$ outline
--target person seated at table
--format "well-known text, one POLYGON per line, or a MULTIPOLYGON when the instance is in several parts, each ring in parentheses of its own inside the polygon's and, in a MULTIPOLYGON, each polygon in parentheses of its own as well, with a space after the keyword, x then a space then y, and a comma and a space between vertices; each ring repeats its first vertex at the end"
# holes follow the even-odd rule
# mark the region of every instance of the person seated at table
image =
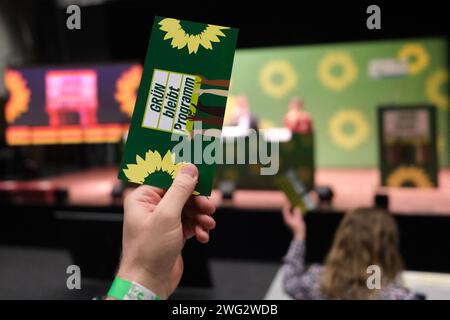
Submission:
POLYGON ((236 97, 236 102, 231 119, 230 126, 236 126, 245 131, 251 129, 258 131, 258 118, 252 113, 247 96, 241 95, 236 97))
POLYGON ((305 245, 306 227, 301 213, 298 208, 290 209, 289 205, 285 205, 283 209, 283 217, 286 224, 293 233, 293 239, 287 254, 284 258, 285 266, 285 272, 283 282, 285 291, 295 299, 365 299, 406 300, 419 298, 414 293, 399 284, 398 279, 403 267, 403 263, 398 249, 399 237, 397 226, 392 216, 387 212, 377 209, 358 209, 348 212, 342 220, 336 232, 332 246, 325 261, 325 265, 313 264, 308 267, 305 266, 305 245), (373 287, 374 282, 368 281, 369 277, 373 277, 376 273, 368 271, 368 266, 378 266, 381 271, 378 289, 373 287))

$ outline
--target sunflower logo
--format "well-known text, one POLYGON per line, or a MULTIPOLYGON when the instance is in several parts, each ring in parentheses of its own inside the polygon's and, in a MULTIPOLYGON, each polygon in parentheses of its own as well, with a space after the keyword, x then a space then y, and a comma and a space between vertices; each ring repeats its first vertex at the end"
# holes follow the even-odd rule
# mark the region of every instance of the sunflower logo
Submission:
POLYGON ((218 43, 222 40, 218 37, 225 37, 227 36, 221 31, 230 28, 226 27, 208 24, 202 31, 197 34, 188 34, 183 28, 180 20, 169 18, 165 18, 159 22, 160 30, 165 32, 164 40, 172 39, 171 43, 172 47, 180 50, 187 46, 189 54, 196 53, 200 46, 208 50, 213 50, 212 42, 218 43))
POLYGON ((366 140, 369 134, 369 125, 364 116, 360 111, 352 109, 344 110, 338 112, 330 119, 329 126, 329 132, 334 143, 345 149, 353 149, 366 140), (347 131, 346 128, 350 128, 350 131, 347 131))
POLYGON ((30 101, 31 92, 27 86, 26 80, 23 77, 20 72, 12 70, 6 70, 4 78, 5 86, 9 92, 10 97, 5 107, 5 116, 7 123, 12 123, 24 113, 28 110, 28 105, 30 101))
POLYGON ((318 76, 321 82, 327 87, 335 91, 340 91, 344 89, 349 85, 356 79, 358 71, 356 66, 352 58, 348 53, 344 52, 331 52, 321 59, 319 63, 318 70, 318 76), (334 69, 339 68, 340 70, 339 74, 333 74, 334 69))
POLYGON ((183 162, 176 163, 175 158, 175 154, 169 151, 168 150, 163 159, 158 151, 154 151, 148 150, 146 153, 144 158, 142 158, 138 155, 136 155, 136 164, 127 164, 127 169, 123 169, 123 172, 130 182, 142 184, 147 177, 154 173, 159 171, 167 173, 173 180, 181 168, 185 163, 183 162))
POLYGON ((443 108, 447 108, 449 100, 448 95, 442 92, 442 88, 444 87, 444 84, 448 83, 448 71, 445 69, 441 69, 434 72, 426 81, 426 94, 429 100, 439 107, 443 108))
POLYGON ((142 74, 142 67, 139 65, 135 65, 123 73, 119 78, 116 83, 116 91, 114 96, 117 102, 119 103, 121 111, 128 115, 131 119, 136 99, 136 93, 138 89, 140 82, 142 74))
POLYGON ((429 55, 426 49, 422 45, 411 43, 412 44, 407 44, 402 47, 398 53, 398 57, 401 59, 406 59, 408 62, 408 73, 411 75, 415 75, 421 72, 428 65, 429 61, 429 55))
POLYGON ((392 187, 410 187, 429 188, 433 187, 433 182, 429 178, 428 174, 421 168, 413 166, 401 166, 392 172, 387 178, 387 186, 392 187))
POLYGON ((271 61, 264 65, 260 72, 259 78, 261 87, 266 94, 275 98, 280 98, 284 96, 293 89, 294 89, 297 84, 297 75, 292 66, 288 61, 284 60, 274 60, 276 61, 271 61), (275 81, 276 77, 281 79, 277 82, 275 81))

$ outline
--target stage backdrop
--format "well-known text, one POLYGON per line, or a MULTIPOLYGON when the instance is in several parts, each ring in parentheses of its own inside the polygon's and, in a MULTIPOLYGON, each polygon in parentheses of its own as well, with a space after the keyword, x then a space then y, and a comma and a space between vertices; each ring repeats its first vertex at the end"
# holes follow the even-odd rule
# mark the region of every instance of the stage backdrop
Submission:
POLYGON ((287 110, 290 99, 294 96, 300 96, 304 101, 306 110, 312 114, 315 124, 316 166, 321 167, 377 167, 377 107, 381 105, 400 105, 431 104, 437 107, 437 140, 439 164, 443 166, 449 166, 449 135, 447 43, 444 39, 428 38, 320 45, 300 46, 278 48, 238 50, 235 57, 226 119, 232 113, 236 95, 247 95, 253 112, 259 117, 261 127, 278 127, 283 125, 283 118, 287 110))

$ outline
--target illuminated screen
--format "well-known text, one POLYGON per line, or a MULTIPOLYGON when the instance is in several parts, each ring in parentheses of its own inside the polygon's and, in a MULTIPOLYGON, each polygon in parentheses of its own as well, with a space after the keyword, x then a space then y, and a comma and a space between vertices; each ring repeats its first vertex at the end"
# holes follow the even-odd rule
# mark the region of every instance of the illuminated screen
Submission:
POLYGON ((5 117, 7 122, 6 137, 8 145, 62 144, 119 142, 127 130, 134 106, 143 68, 137 64, 115 64, 109 65, 79 67, 75 68, 69 67, 41 67, 8 69, 5 73, 5 84, 10 96, 5 107, 5 117))

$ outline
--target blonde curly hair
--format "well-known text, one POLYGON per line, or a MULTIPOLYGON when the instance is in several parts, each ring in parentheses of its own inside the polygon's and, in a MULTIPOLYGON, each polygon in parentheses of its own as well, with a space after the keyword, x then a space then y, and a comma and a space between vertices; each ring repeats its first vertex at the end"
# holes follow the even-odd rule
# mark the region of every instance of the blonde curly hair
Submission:
POLYGON ((348 212, 341 222, 336 232, 332 247, 326 259, 321 285, 321 291, 330 299, 376 299, 377 290, 370 290, 367 286, 367 267, 371 265, 378 265, 382 272, 382 285, 396 280, 398 275, 403 269, 403 263, 399 251, 399 236, 396 222, 390 214, 382 210, 363 208, 348 212))

